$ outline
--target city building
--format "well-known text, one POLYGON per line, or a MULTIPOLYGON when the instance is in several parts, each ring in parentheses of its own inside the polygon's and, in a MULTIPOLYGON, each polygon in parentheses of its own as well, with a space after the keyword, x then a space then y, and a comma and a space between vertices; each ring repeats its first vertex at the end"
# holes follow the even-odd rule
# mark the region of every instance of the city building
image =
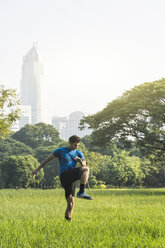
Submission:
POLYGON ((31 106, 29 105, 21 105, 20 108, 21 112, 21 116, 19 122, 19 129, 20 129, 26 125, 27 124, 31 124, 31 106))
POLYGON ((80 121, 83 117, 84 115, 85 114, 79 111, 77 111, 70 114, 69 117, 52 117, 52 123, 53 127, 54 127, 59 131, 61 139, 68 140, 69 137, 73 135, 76 135, 82 138, 83 137, 87 135, 90 135, 92 131, 86 127, 85 129, 81 130, 79 128, 80 121))
POLYGON ((11 132, 17 132, 19 129, 19 121, 18 120, 13 123, 11 128, 10 129, 11 132))
MULTIPOLYGON (((30 112, 28 111, 31 111, 31 124, 35 124, 41 122, 45 122, 44 109, 44 88, 43 67, 43 63, 41 58, 39 55, 36 45, 34 44, 33 46, 23 59, 22 73, 21 86, 21 105, 25 105, 26 107, 24 108, 26 115, 24 119, 25 123, 30 121, 29 114, 30 112), (30 110, 28 106, 32 107, 31 108, 31 110, 30 110)), ((20 127, 21 127, 23 123, 23 119, 21 119, 20 127)))

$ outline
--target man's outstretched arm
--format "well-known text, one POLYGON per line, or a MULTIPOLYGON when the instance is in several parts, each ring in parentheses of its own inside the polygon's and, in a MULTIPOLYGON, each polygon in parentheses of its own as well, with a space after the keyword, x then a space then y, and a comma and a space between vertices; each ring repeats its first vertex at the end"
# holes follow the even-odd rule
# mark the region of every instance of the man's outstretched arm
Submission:
POLYGON ((39 167, 32 171, 32 176, 37 175, 40 169, 44 167, 46 165, 52 160, 56 157, 52 154, 51 154, 43 161, 42 162, 39 167))

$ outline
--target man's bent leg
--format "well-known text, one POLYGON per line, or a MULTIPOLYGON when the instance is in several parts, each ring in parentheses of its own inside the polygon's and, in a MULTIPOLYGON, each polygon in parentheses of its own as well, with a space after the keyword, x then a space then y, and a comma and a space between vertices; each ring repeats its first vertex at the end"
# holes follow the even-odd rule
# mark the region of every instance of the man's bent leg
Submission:
POLYGON ((87 167, 82 167, 82 174, 80 179, 80 183, 86 185, 87 182, 89 177, 89 168, 87 167))
POLYGON ((85 193, 84 188, 88 180, 89 176, 89 168, 87 167, 82 167, 82 172, 80 180, 80 190, 77 194, 78 199, 79 198, 82 198, 92 200, 92 197, 89 196, 85 193))
POLYGON ((83 193, 84 192, 84 188, 88 180, 89 176, 89 168, 87 167, 82 167, 82 173, 80 179, 80 191, 78 192, 83 193))

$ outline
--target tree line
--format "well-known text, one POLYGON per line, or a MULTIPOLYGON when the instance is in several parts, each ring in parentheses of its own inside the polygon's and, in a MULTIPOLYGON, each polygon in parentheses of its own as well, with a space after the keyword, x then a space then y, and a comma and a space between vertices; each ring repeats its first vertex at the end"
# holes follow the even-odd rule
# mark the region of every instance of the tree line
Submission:
MULTIPOLYGON (((165 147, 165 79, 139 85, 128 91, 124 92, 122 96, 112 101, 101 111, 95 114, 83 118, 80 125, 80 129, 87 124, 93 131, 91 135, 83 138, 79 148, 84 154, 90 169, 90 174, 89 183, 91 187, 99 188, 114 187, 160 187, 165 186, 165 154, 164 156, 165 147)), ((1 128, 0 149, 0 187, 12 187, 16 186, 27 187, 40 187, 44 188, 51 187, 60 187, 59 174, 59 164, 57 158, 52 161, 34 178, 31 177, 31 171, 52 152, 58 147, 67 146, 67 142, 61 139, 57 130, 51 125, 40 123, 33 125, 28 124, 17 132, 9 134, 10 133, 4 131, 5 126, 2 117, 0 124, 1 128), (6 133, 9 135, 4 137, 6 133)), ((13 119, 17 117, 18 111, 15 110, 13 119)), ((0 98, 1 102, 3 97, 1 93, 0 98)))

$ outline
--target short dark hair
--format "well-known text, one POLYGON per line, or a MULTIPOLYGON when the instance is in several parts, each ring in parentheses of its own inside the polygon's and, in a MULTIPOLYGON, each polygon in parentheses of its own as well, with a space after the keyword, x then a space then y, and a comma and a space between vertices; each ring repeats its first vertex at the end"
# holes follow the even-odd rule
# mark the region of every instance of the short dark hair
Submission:
POLYGON ((76 143, 74 142, 79 143, 80 143, 80 139, 81 141, 80 137, 79 137, 75 135, 74 135, 70 137, 69 140, 70 143, 76 143))

